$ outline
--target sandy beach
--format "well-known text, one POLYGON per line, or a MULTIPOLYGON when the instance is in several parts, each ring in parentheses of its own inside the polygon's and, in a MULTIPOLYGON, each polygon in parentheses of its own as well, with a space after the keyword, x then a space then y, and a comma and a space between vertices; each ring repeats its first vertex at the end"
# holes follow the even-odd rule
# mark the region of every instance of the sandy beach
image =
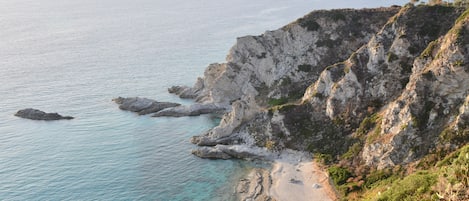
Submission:
POLYGON ((272 185, 269 192, 272 198, 279 201, 295 200, 296 201, 332 201, 336 199, 333 189, 329 184, 327 175, 318 168, 312 161, 300 162, 296 164, 281 161, 277 161, 273 163, 273 168, 271 173, 272 185))
POLYGON ((337 200, 337 196, 333 188, 329 183, 329 179, 327 175, 316 163, 312 161, 310 156, 303 155, 298 152, 292 152, 286 151, 272 161, 272 169, 258 168, 252 169, 248 175, 239 181, 236 191, 240 200, 267 201, 332 201, 337 200))

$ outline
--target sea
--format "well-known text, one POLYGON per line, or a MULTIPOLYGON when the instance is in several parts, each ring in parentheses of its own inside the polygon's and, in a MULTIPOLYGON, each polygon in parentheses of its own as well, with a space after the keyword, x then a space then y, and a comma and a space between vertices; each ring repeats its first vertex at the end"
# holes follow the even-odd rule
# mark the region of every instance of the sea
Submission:
MULTIPOLYGON (((219 123, 218 117, 209 115, 176 118, 141 116, 121 110, 111 99, 118 97, 145 97, 157 100, 191 104, 192 100, 184 100, 168 93, 166 88, 176 85, 192 85, 210 63, 223 62, 228 51, 239 36, 261 34, 265 31, 277 29, 315 9, 326 8, 331 1, 304 0, 81 0, 0 0, 0 200, 140 200, 177 201, 234 200, 233 192, 236 181, 253 163, 236 160, 209 160, 197 158, 190 153, 194 146, 188 141, 191 136, 202 134, 219 123), (25 108, 33 108, 75 117, 75 119, 48 122, 23 119, 13 116, 17 111, 25 108)), ((341 7, 331 3, 329 7, 341 7)))

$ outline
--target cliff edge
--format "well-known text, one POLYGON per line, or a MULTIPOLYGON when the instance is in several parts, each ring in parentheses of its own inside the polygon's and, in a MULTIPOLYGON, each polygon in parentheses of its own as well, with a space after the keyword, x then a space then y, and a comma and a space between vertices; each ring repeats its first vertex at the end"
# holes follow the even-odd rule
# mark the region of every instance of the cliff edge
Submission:
MULTIPOLYGON (((224 158, 266 157, 269 152, 291 149, 314 153, 316 158, 331 166, 330 174, 341 170, 345 179, 334 181, 347 196, 351 193, 360 194, 364 188, 394 175, 406 176, 421 170, 428 170, 449 155, 454 157, 454 151, 461 154, 461 150, 469 141, 469 11, 457 6, 423 5, 415 6, 409 4, 403 7, 354 10, 350 9, 315 11, 280 29, 266 32, 262 35, 241 37, 229 52, 226 63, 209 65, 204 74, 193 87, 174 87, 170 90, 184 98, 193 98, 201 105, 214 105, 226 111, 219 125, 206 133, 192 138, 192 142, 203 147, 194 152, 201 156, 216 153, 224 158)), ((428 173, 430 179, 444 173, 428 173)), ((460 160, 466 163, 469 159, 467 155, 460 160)), ((440 199, 447 199, 443 193, 439 192, 440 199)), ((466 191, 468 185, 466 180, 462 185, 466 191)), ((463 199, 468 193, 457 195, 463 199)))

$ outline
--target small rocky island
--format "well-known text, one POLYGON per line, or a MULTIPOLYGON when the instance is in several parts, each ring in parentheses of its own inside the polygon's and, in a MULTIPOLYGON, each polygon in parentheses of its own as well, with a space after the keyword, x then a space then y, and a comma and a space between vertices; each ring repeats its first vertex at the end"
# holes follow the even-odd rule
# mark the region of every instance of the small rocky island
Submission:
POLYGON ((27 119, 36 120, 43 120, 47 121, 58 120, 64 120, 62 119, 69 120, 74 119, 74 117, 68 116, 63 116, 57 113, 47 113, 43 111, 31 108, 26 108, 28 109, 19 110, 15 115, 15 116, 27 119))

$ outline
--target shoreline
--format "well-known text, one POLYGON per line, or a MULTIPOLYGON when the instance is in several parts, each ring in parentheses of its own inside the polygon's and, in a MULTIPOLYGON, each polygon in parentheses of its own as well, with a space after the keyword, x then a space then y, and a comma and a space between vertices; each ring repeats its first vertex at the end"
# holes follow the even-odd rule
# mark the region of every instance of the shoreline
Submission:
POLYGON ((337 200, 337 195, 335 194, 334 187, 330 185, 327 173, 320 169, 316 163, 312 161, 306 161, 295 164, 285 162, 277 161, 274 162, 271 174, 273 183, 269 193, 274 198, 279 201, 289 200, 304 201, 332 201, 337 200))
POLYGON ((253 168, 243 177, 238 182, 234 191, 238 200, 269 201, 285 201, 289 200, 302 201, 334 201, 338 199, 335 189, 331 184, 327 174, 317 163, 310 159, 305 160, 305 158, 312 158, 290 154, 283 154, 277 159, 271 162, 271 168, 253 168))

